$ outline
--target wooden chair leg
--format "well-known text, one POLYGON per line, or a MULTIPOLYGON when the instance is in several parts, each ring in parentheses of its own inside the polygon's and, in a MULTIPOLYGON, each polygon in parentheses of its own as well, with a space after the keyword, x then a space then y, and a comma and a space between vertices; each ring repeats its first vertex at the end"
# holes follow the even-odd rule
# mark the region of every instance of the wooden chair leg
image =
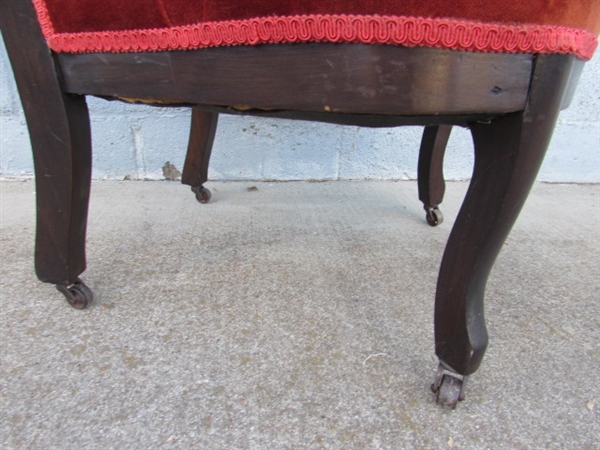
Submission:
POLYGON ((38 278, 42 281, 55 284, 75 308, 84 308, 92 299, 92 293, 78 277, 85 269, 85 240, 91 173, 91 147, 90 126, 87 105, 83 96, 65 95, 61 89, 57 67, 37 24, 31 1, 7 2, 3 5, 1 23, 6 46, 9 54, 27 121, 32 146, 36 177, 37 222, 35 253, 35 265, 38 278), (33 31, 27 40, 21 38, 22 30, 16 28, 26 16, 32 23, 26 28, 33 31))
POLYGON ((491 268, 526 199, 540 166, 556 121, 572 63, 562 55, 543 55, 537 57, 527 106, 524 112, 513 113, 496 119, 489 124, 475 123, 471 125, 475 149, 475 169, 469 189, 448 241, 441 266, 437 287, 435 310, 435 331, 436 353, 440 360, 440 368, 432 389, 438 393, 438 402, 453 407, 463 396, 462 377, 474 373, 479 367, 487 345, 488 338, 485 324, 483 302, 485 286, 491 268))
POLYGON ((207 203, 211 197, 211 192, 202 185, 207 181, 209 163, 218 120, 218 113, 207 112, 194 108, 192 112, 191 127, 189 143, 181 180, 183 184, 189 185, 200 203, 207 203))
POLYGON ((425 127, 422 139, 419 153, 418 172, 418 182, 419 200, 423 203, 426 214, 427 223, 432 226, 437 226, 443 222, 443 216, 439 208, 444 196, 445 188, 445 183, 443 175, 443 159, 448 140, 452 129, 452 125, 442 125, 438 126, 429 126, 425 127))

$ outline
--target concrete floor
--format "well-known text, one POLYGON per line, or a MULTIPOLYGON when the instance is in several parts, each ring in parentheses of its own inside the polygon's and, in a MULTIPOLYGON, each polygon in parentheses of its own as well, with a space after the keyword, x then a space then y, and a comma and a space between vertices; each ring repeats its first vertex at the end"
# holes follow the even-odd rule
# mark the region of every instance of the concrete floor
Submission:
POLYGON ((491 274, 487 290, 486 312, 491 341, 481 369, 470 379, 466 400, 453 411, 439 409, 429 388, 435 373, 432 317, 436 275, 445 243, 466 188, 466 183, 450 183, 443 209, 447 220, 438 228, 426 226, 414 182, 211 183, 213 202, 200 206, 185 186, 166 182, 97 182, 93 184, 88 239, 88 268, 83 277, 96 294, 94 305, 85 311, 72 310, 53 287, 38 282, 33 271, 34 189, 33 182, 1 182, 1 333, 1 449, 304 449, 599 449, 600 441, 600 185, 536 185, 491 274))

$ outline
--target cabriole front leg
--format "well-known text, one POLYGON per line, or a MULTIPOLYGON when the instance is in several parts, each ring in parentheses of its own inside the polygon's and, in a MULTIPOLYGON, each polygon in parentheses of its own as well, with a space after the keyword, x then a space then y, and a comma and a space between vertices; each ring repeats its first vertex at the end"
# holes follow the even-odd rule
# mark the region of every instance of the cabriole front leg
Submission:
POLYGON ((471 183, 447 244, 440 270, 437 287, 434 318, 436 351, 440 361, 440 367, 432 388, 438 395, 438 402, 451 407, 464 397, 463 379, 476 371, 481 363, 488 341, 484 315, 484 295, 487 279, 497 256, 525 201, 541 164, 555 124, 572 60, 560 55, 538 56, 526 110, 497 118, 490 123, 475 123, 471 125, 475 151, 475 166, 471 183))
POLYGON ((92 293, 78 277, 85 269, 85 241, 91 173, 91 141, 89 117, 85 97, 64 93, 60 81, 60 70, 46 44, 30 1, 6 1, 1 4, 0 23, 26 118, 33 152, 36 180, 37 226, 36 230, 35 261, 36 274, 41 281, 55 284, 73 306, 80 309, 86 306, 92 299, 92 293))
POLYGON ((84 309, 93 299, 93 293, 78 277, 86 269, 85 244, 91 174, 91 142, 88 112, 84 96, 63 96, 63 104, 54 105, 56 115, 52 121, 38 115, 36 111, 28 111, 27 118, 29 129, 43 126, 37 122, 46 120, 45 124, 47 131, 40 142, 30 130, 33 150, 36 178, 37 224, 36 230, 35 261, 36 274, 41 281, 55 284, 58 289, 72 306, 78 309, 84 309))

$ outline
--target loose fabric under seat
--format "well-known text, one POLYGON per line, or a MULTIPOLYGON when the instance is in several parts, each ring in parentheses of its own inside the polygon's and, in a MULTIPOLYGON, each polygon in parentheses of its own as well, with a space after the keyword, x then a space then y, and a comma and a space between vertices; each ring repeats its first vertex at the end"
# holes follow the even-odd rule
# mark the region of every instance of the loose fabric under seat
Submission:
POLYGON ((106 52, 179 50, 229 45, 253 45, 265 43, 342 42, 420 46, 490 52, 569 53, 586 60, 591 58, 597 45, 597 35, 600 30, 600 0, 535 0, 506 2, 487 0, 369 0, 305 0, 301 1, 237 0, 96 0, 34 0, 39 19, 50 47, 57 52, 106 52))

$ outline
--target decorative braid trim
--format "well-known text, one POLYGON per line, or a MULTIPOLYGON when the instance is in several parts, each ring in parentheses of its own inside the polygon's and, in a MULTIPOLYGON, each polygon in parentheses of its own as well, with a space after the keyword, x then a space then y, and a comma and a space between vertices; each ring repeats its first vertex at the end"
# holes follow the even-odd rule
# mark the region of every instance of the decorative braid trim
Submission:
POLYGON ((559 26, 529 25, 509 25, 461 20, 398 16, 358 15, 315 15, 268 17, 229 21, 211 22, 168 28, 97 32, 59 33, 55 32, 43 0, 34 0, 40 23, 50 48, 57 52, 79 53, 94 52, 130 52, 184 50, 222 46, 317 42, 380 44, 400 45, 409 47, 421 46, 482 52, 529 53, 562 53, 573 54, 584 60, 590 60, 598 44, 597 37, 586 30, 559 26))

